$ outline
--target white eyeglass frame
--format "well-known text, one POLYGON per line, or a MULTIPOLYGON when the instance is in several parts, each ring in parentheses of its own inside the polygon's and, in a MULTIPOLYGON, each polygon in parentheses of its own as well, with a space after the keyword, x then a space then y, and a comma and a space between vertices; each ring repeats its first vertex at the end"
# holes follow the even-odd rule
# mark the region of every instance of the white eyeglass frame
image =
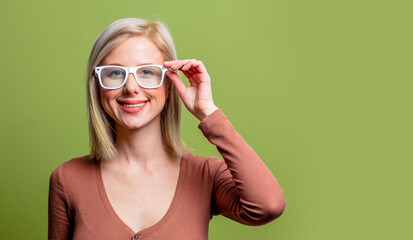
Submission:
POLYGON ((126 67, 114 65, 109 65, 105 66, 99 66, 94 68, 96 74, 97 74, 99 81, 101 87, 105 89, 118 89, 122 87, 126 82, 130 73, 132 73, 135 78, 136 81, 140 87, 148 89, 151 89, 160 87, 163 83, 165 72, 170 70, 173 71, 169 68, 167 68, 162 65, 143 65, 136 67, 126 67), (157 67, 161 68, 162 72, 162 76, 160 84, 156 86, 150 87, 142 86, 142 85, 139 81, 136 75, 136 73, 139 68, 143 68, 144 67, 157 67), (118 87, 107 87, 103 85, 101 78, 101 74, 102 70, 110 67, 115 67, 123 69, 125 72, 125 78, 122 84, 118 87))

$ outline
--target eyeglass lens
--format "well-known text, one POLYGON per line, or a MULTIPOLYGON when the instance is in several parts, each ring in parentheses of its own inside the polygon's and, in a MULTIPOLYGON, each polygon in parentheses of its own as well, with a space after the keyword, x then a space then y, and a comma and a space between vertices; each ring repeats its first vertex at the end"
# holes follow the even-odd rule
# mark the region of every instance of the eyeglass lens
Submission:
MULTIPOLYGON (((156 66, 146 66, 141 68, 137 69, 135 76, 136 76, 137 80, 142 87, 150 88, 158 86, 162 80, 162 73, 163 73, 161 68, 156 66)), ((102 83, 105 87, 112 88, 120 87, 127 77, 125 69, 117 67, 110 67, 102 69, 101 78, 102 83)))

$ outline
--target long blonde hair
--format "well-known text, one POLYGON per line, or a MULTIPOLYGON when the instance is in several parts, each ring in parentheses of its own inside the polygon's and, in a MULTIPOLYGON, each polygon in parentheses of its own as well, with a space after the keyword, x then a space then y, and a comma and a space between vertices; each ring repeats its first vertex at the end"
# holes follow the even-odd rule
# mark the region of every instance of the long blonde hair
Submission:
MULTIPOLYGON (((99 36, 96 40, 91 51, 89 58, 87 72, 87 90, 88 112, 91 152, 90 157, 98 159, 104 158, 109 159, 117 155, 117 150, 115 146, 116 136, 116 131, 114 125, 114 121, 103 109, 100 100, 99 84, 94 73, 94 68, 103 60, 106 55, 118 45, 132 35, 142 35, 148 37, 156 45, 163 55, 165 61, 178 59, 172 37, 166 26, 158 21, 150 21, 138 18, 124 18, 111 23, 99 36)), ((169 154, 181 156, 191 150, 185 145, 180 136, 180 127, 181 105, 177 90, 168 77, 166 77, 167 94, 170 94, 161 113, 161 127, 163 143, 165 149, 169 154)))

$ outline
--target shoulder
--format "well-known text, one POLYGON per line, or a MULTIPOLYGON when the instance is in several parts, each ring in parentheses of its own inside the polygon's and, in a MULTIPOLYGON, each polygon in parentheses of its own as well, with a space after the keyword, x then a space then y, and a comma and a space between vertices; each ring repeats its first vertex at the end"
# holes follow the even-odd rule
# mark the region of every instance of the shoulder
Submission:
POLYGON ((85 156, 74 158, 71 159, 62 163, 55 168, 53 172, 57 171, 59 172, 63 171, 67 173, 68 172, 72 172, 81 171, 85 169, 86 168, 90 168, 96 160, 91 158, 90 159, 90 155, 85 155, 85 156))
POLYGON ((96 160, 87 155, 81 157, 73 158, 60 164, 55 168, 51 174, 51 181, 55 180, 62 181, 67 178, 71 179, 79 177, 83 175, 88 175, 93 170, 93 166, 96 164, 96 160))
POLYGON ((226 165, 224 161, 216 157, 212 156, 208 157, 196 155, 188 154, 183 157, 185 164, 186 171, 197 175, 209 175, 210 177, 214 176, 219 169, 226 168, 226 165))

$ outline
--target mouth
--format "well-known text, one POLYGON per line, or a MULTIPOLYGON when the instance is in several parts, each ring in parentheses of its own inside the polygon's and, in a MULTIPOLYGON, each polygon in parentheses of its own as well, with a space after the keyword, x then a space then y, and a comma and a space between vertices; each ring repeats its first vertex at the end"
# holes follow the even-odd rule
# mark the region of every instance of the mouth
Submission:
POLYGON ((145 107, 145 106, 148 101, 136 100, 127 100, 123 101, 117 101, 122 110, 128 113, 134 113, 138 112, 145 107))
POLYGON ((125 107, 130 108, 136 107, 140 107, 144 105, 146 102, 138 104, 133 104, 119 103, 125 107))

